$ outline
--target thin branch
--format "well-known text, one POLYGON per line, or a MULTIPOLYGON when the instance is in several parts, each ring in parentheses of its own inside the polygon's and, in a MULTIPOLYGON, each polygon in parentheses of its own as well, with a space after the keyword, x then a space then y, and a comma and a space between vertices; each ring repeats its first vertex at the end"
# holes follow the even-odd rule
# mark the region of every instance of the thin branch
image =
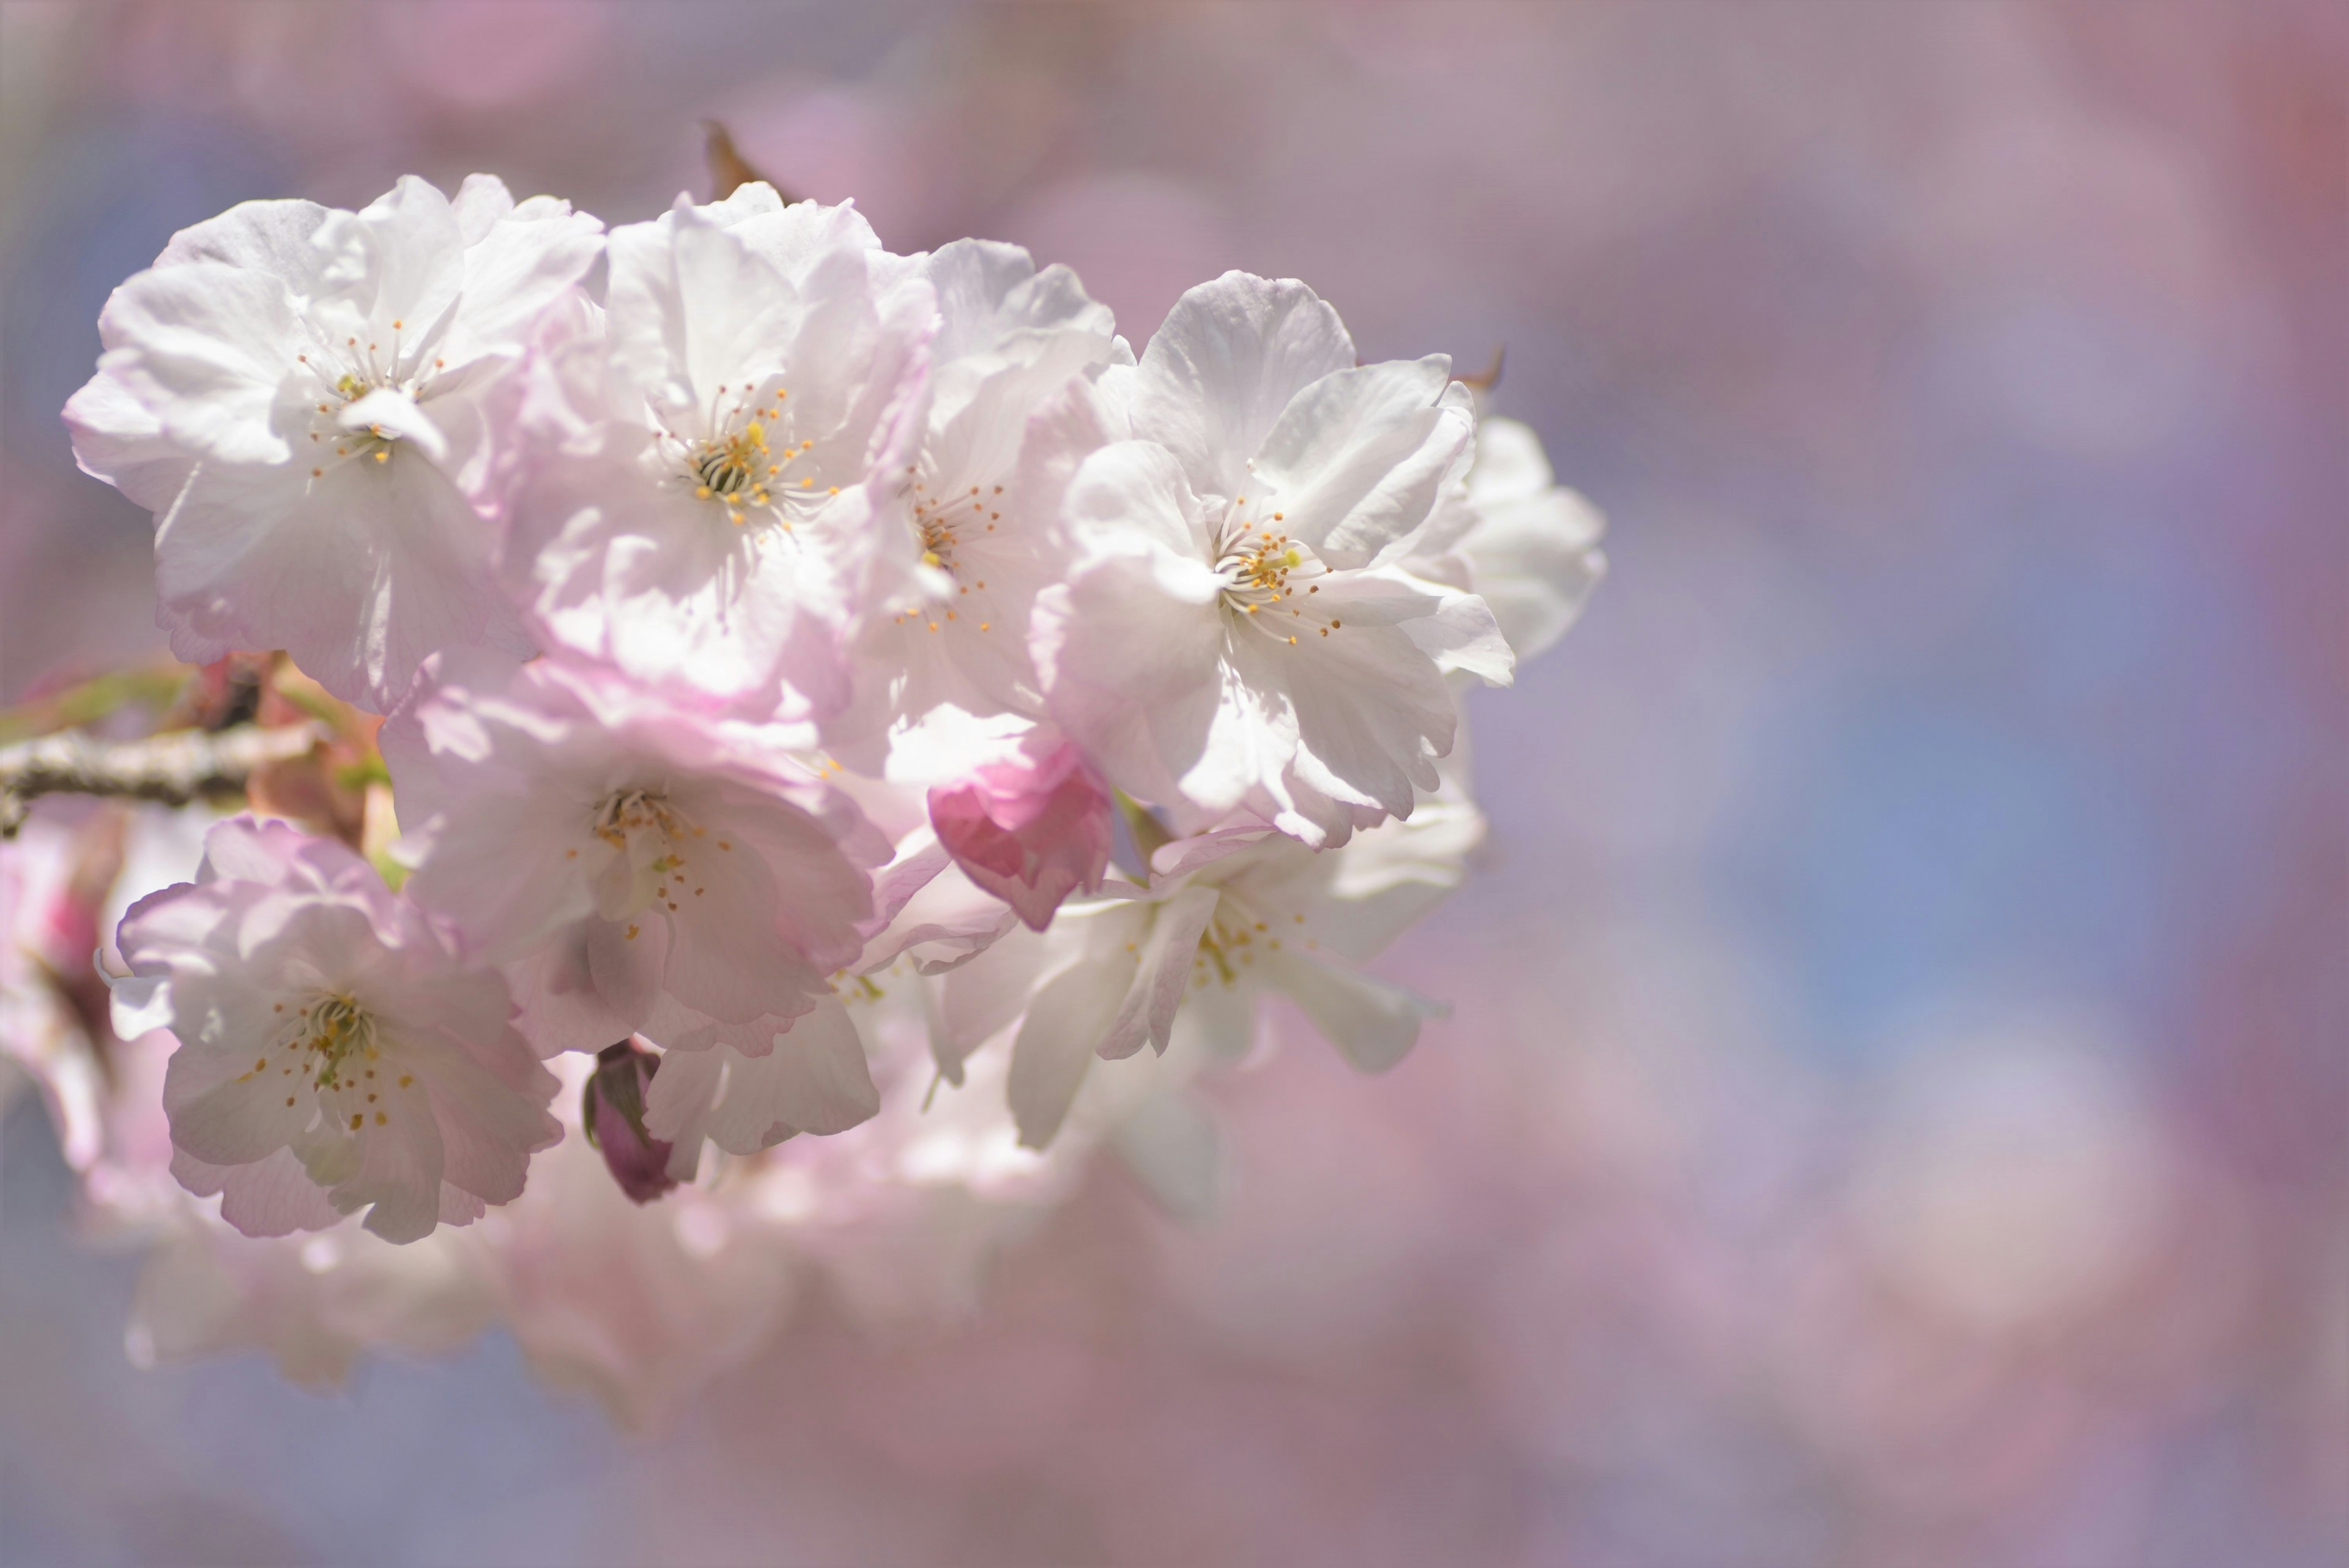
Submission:
POLYGON ((1498 385, 1503 376, 1506 354, 1506 345, 1496 347, 1486 369, 1482 373, 1465 374, 1455 374, 1454 379, 1476 391, 1489 391, 1498 385))
POLYGON ((702 120, 706 139, 705 152, 712 183, 712 202, 721 202, 744 183, 765 182, 774 186, 786 204, 795 200, 765 173, 746 161, 736 148, 728 127, 716 119, 702 120))
POLYGON ((25 819, 31 800, 45 794, 67 793, 141 799, 180 806, 207 795, 242 790, 252 774, 264 765, 304 756, 326 737, 322 726, 302 724, 267 728, 245 725, 216 732, 185 730, 130 742, 107 742, 72 730, 0 748, 0 837, 13 837, 25 819))

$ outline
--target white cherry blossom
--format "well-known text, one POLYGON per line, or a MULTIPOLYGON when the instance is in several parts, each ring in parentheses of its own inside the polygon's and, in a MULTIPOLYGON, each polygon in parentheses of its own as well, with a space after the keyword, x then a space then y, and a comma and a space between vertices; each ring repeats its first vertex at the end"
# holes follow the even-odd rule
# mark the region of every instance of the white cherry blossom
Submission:
POLYGON ((498 972, 459 958, 415 906, 392 895, 371 867, 336 842, 308 837, 288 825, 239 817, 212 828, 197 879, 142 898, 123 920, 119 942, 131 975, 116 991, 117 1032, 131 1037, 159 1020, 180 1040, 162 1085, 181 1180, 195 1193, 222 1193, 223 1217, 249 1235, 322 1229, 364 1208, 367 1228, 392 1241, 416 1241, 441 1223, 464 1224, 522 1191, 529 1156, 560 1136, 544 1108, 556 1085, 511 1024, 512 997, 498 972))
POLYGON ((1444 1009, 1358 970, 1464 878, 1466 857, 1482 837, 1482 815, 1447 794, 1428 797, 1411 816, 1360 833, 1344 847, 1318 853, 1253 818, 1157 847, 1148 885, 1114 884, 1103 898, 1066 904, 1048 932, 1012 931, 947 979, 946 1027, 951 1051, 968 1054, 998 1040, 1009 1042, 1009 1095, 1023 1143, 1041 1148, 1052 1140, 1096 1057, 1115 1060, 1133 1055, 1146 1043, 1164 1054, 1182 1018, 1211 1049, 1236 1057, 1248 1049, 1256 999, 1275 992, 1289 997, 1354 1067, 1370 1074, 1392 1066, 1415 1043, 1422 1020, 1444 1009))
POLYGON ((1046 556, 1057 493, 1040 481, 1030 441, 1055 441, 1057 431, 1030 437, 1032 417, 1073 379, 1133 358, 1107 307, 1091 299, 1064 265, 1038 270, 1024 249, 967 239, 903 264, 935 292, 939 317, 916 448, 889 477, 859 562, 860 626, 854 649, 854 706, 825 727, 829 747, 870 767, 887 734, 949 704, 966 714, 1038 713, 1040 704, 1027 645, 1030 605, 1050 577, 1046 556))
POLYGON ((453 201, 412 175, 358 213, 297 201, 250 202, 176 235, 153 266, 119 287, 102 314, 99 370, 66 408, 80 465, 155 513, 159 618, 180 658, 201 664, 238 648, 284 648, 331 692, 379 711, 399 696, 421 659, 439 649, 482 644, 527 652, 528 637, 491 581, 492 472, 501 452, 492 388, 519 356, 535 322, 586 273, 600 254, 600 223, 548 196, 516 203, 495 178, 473 175, 453 201))
MULTIPOLYGON (((807 1277, 866 1323, 975 1311, 989 1258, 1077 1189, 1090 1154, 1112 1151, 1176 1215, 1212 1213, 1228 1184, 1220 1133, 1193 1079, 1252 1050, 1266 998, 1283 998, 1364 1073, 1392 1066, 1441 1008, 1362 969, 1462 879, 1484 826, 1466 792, 1461 694, 1554 642, 1604 571, 1598 513, 1556 482, 1530 430, 1480 411, 1443 356, 1363 365, 1335 312, 1302 284, 1233 273, 1185 294, 1138 360, 1071 271, 991 242, 892 255, 852 204, 788 203, 762 182, 617 228, 476 175, 451 200, 412 177, 363 212, 256 202, 187 231, 108 304, 98 372, 67 410, 81 464, 156 513, 160 615, 183 659, 281 647, 331 691, 388 716, 375 739, 337 705, 324 751, 250 787, 254 809, 309 814, 364 839, 374 863, 278 821, 217 825, 191 883, 200 813, 108 806, 63 840, 72 811, 47 803, 0 856, 0 1062, 47 1089, 95 1231, 153 1241, 130 1341, 141 1364, 254 1345, 300 1381, 336 1381, 367 1346, 444 1349, 502 1320, 543 1376, 594 1389, 625 1423, 658 1425, 776 1331, 807 1277), (138 895, 109 949, 93 932, 138 895)), ((295 680, 264 685, 260 723, 325 700, 295 680)))
POLYGON ((1516 659, 1521 662, 1547 650, 1571 627, 1605 573, 1604 517, 1579 493, 1557 483, 1537 436, 1520 421, 1488 416, 1478 423, 1475 461, 1463 485, 1452 485, 1406 565, 1421 576, 1475 593, 1488 604, 1516 659))
POLYGON ((640 1032, 669 1053, 651 1097, 656 1137, 677 1144, 688 1171, 703 1133, 751 1150, 797 1131, 836 1132, 873 1114, 873 1089, 826 978, 856 958, 875 914, 870 871, 888 858, 889 846, 848 800, 754 730, 681 711, 606 672, 537 661, 523 667, 437 670, 384 727, 384 753, 413 828, 401 851, 416 864, 409 892, 453 923, 481 952, 509 963, 526 1033, 543 1052, 599 1049, 640 1032))
POLYGON ((605 311, 575 311, 550 330, 519 415, 532 448, 521 463, 502 570, 547 640, 687 699, 763 716, 788 701, 798 714, 833 712, 845 701, 849 556, 871 522, 875 478, 897 472, 918 432, 917 405, 936 312, 929 283, 892 265, 852 207, 782 203, 770 186, 751 184, 709 206, 680 201, 659 219, 613 230, 605 311))
POLYGON ((1475 596, 1413 576, 1397 564, 1464 457, 1472 431, 1468 398, 1441 357, 1360 367, 1337 314, 1301 284, 1233 274, 1185 294, 1150 344, 1133 377, 1128 439, 1111 441, 1076 468, 1061 504, 1066 577, 1038 597, 1032 646, 1051 715, 1113 784, 1145 800, 1187 804, 1207 821, 1245 807, 1310 846, 1342 843, 1352 829, 1411 811, 1414 790, 1435 787, 1433 763, 1452 748, 1458 715, 1442 676, 1454 669, 1506 683, 1512 663, 1489 611, 1475 596))

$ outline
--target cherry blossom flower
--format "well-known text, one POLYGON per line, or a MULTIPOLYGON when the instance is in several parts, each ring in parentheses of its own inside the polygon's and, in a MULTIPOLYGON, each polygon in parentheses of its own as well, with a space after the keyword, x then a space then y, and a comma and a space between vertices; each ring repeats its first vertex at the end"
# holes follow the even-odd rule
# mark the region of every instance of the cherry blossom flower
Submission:
POLYGON ((1354 1067, 1371 1074, 1393 1065, 1414 1044, 1422 1021, 1444 1009, 1357 970, 1464 877, 1465 858, 1483 835, 1475 809, 1440 794, 1423 801, 1413 816, 1359 834, 1344 848, 1317 853, 1253 818, 1157 847, 1148 887, 1113 883, 1103 898, 1064 905, 1050 932, 1013 932, 947 979, 946 1021, 952 1049, 968 1052, 1008 1037, 1010 1048, 1008 1090, 1023 1144, 1042 1148, 1051 1141, 1095 1058, 1132 1057, 1145 1042, 1164 1054, 1183 1016, 1209 1049, 1229 1057, 1247 1051, 1256 1000, 1269 992, 1288 996, 1354 1067))
POLYGON ((323 1228, 364 1207, 367 1228, 392 1241, 416 1241, 441 1223, 464 1224, 522 1191, 529 1156, 560 1136, 544 1109, 555 1085, 509 1023, 512 1001, 500 975, 457 958, 415 906, 392 895, 367 864, 337 844, 241 816, 212 828, 197 879, 144 898, 124 919, 119 941, 131 975, 116 991, 117 1032, 134 1035, 144 1019, 163 1020, 180 1042, 162 1086, 180 1179, 194 1192, 222 1194, 222 1216, 252 1236, 323 1228))
MULTIPOLYGON (((450 1353, 475 1338, 494 1322, 497 1303, 484 1272, 479 1226, 444 1227, 411 1243, 393 1244, 348 1218, 317 1232, 258 1238, 243 1234, 173 1182, 180 1201, 149 1221, 150 1246, 134 1293, 125 1347, 133 1365, 146 1369, 249 1349, 266 1353, 289 1382, 322 1390, 344 1384, 362 1354, 389 1350, 414 1356, 450 1353)), ((548 1153, 534 1163, 532 1186, 537 1182, 548 1153)))
MULTIPOLYGON (((82 465, 156 512, 160 617, 183 657, 285 649, 328 691, 389 717, 336 725, 333 746, 243 785, 250 807, 318 822, 367 851, 240 816, 191 843, 207 813, 45 805, 0 856, 0 1061, 47 1090, 95 1231, 151 1241, 130 1344, 141 1364, 254 1345, 300 1381, 336 1381, 367 1345, 442 1349, 502 1320, 543 1378, 593 1389, 624 1423, 657 1424, 768 1339, 812 1278, 858 1320, 885 1324, 974 1310, 990 1258, 1076 1190, 1092 1154, 1113 1154, 1172 1214, 1212 1214, 1228 1186, 1221 1118, 1193 1093, 1202 1072, 1253 1050, 1264 999, 1284 998, 1362 1072, 1392 1065, 1438 1008, 1361 968, 1460 881, 1483 825, 1466 793, 1460 696, 1555 640, 1604 569, 1598 514, 1555 482, 1530 431, 1479 413, 1444 357, 1361 366, 1337 314, 1301 284, 1234 273, 1186 294, 1139 360, 1069 269, 978 240, 895 256, 851 204, 788 203, 762 182, 616 229, 477 175, 452 200, 413 178, 363 212, 253 202, 184 233, 108 305, 99 370, 67 410, 82 465)), ((327 699, 305 681, 239 709, 227 666, 167 723, 276 725, 327 699)))
POLYGON ((103 1054, 113 1042, 108 1023, 106 984, 90 961, 101 942, 99 918, 103 898, 122 865, 129 814, 109 804, 79 813, 36 812, 14 839, 0 843, 0 1067, 12 1067, 42 1093, 67 1166, 85 1170, 97 1156, 101 1137, 101 1105, 108 1069, 103 1054))
POLYGON ((1091 299, 1064 265, 1038 270, 1025 250, 999 243, 962 240, 904 264, 933 287, 939 315, 916 450, 892 475, 860 560, 862 619, 853 655, 857 697, 854 708, 825 727, 833 752, 870 764, 874 742, 948 703, 967 714, 1037 713, 1040 701, 1027 645, 1030 604, 1050 576, 1045 553, 1056 493, 1041 483, 1028 447, 1033 416, 1074 379, 1133 359, 1107 307, 1091 299))
POLYGON ((749 184, 717 204, 678 203, 660 218, 612 232, 606 311, 575 310, 551 325, 519 411, 532 451, 520 465, 502 569, 548 640, 691 700, 764 716, 787 701, 800 714, 835 711, 848 696, 841 647, 849 611, 844 557, 871 522, 875 477, 898 470, 913 440, 936 306, 927 281, 890 263, 853 208, 783 203, 769 185, 749 184))
POLYGON ((1453 744, 1458 715, 1442 676, 1455 669, 1506 684, 1512 662, 1490 612, 1476 597, 1413 576, 1395 563, 1431 514, 1473 435, 1467 389, 1451 382, 1444 358, 1361 366, 1335 312, 1302 285, 1235 273, 1185 294, 1148 347, 1132 380, 1130 432, 1083 459, 1062 501, 1067 577, 1038 597, 1032 646, 1052 716, 1114 784, 1149 801, 1186 802, 1208 821, 1243 806, 1314 847, 1341 843, 1354 828, 1407 812, 1453 744))
POLYGON ((1604 518, 1581 494, 1557 483, 1537 436, 1519 421, 1488 416, 1478 423, 1475 461, 1463 485, 1451 486, 1406 565, 1419 576, 1479 595, 1486 602, 1518 662, 1545 652, 1570 628, 1605 572, 1604 518))
POLYGON ((494 177, 472 175, 453 201, 414 176, 356 214, 300 201, 250 202, 176 235, 154 265, 118 288, 99 319, 104 351, 97 374, 67 406, 80 465, 155 513, 159 617, 179 658, 204 664, 236 648, 282 648, 333 693, 380 712, 399 696, 424 657, 441 648, 488 645, 526 653, 529 639, 491 581, 490 481, 499 441, 490 389, 519 355, 534 324, 598 259, 600 223, 548 196, 516 203, 494 177))
POLYGON ((653 1137, 677 1144, 681 1174, 691 1171, 703 1132, 746 1151, 799 1131, 836 1132, 873 1114, 872 1086, 826 977, 856 958, 874 909, 870 871, 888 858, 889 846, 847 798, 774 747, 771 733, 688 712, 606 672, 538 661, 524 667, 439 669, 384 726, 384 752, 404 809, 416 826, 402 847, 416 867, 408 890, 461 930, 475 950, 508 964, 523 1009, 521 1026, 543 1052, 595 1050, 641 1033, 668 1053, 646 1100, 653 1137))

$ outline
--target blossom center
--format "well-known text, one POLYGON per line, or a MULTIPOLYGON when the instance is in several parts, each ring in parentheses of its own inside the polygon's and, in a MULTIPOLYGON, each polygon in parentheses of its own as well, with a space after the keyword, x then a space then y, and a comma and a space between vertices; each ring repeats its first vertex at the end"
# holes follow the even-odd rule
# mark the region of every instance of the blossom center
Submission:
POLYGON ((1316 633, 1324 639, 1342 625, 1338 618, 1319 613, 1309 603, 1330 574, 1312 550, 1278 527, 1284 515, 1276 510, 1263 522, 1248 521, 1245 496, 1235 502, 1215 535, 1215 570, 1221 580, 1220 603, 1226 611, 1289 646, 1298 646, 1302 634, 1316 633))
POLYGON ((921 545, 923 564, 946 572, 950 576, 957 576, 957 555, 974 540, 997 531, 1003 485, 994 485, 991 495, 983 493, 981 485, 972 484, 967 492, 942 486, 934 493, 927 483, 918 478, 913 483, 913 517, 921 545))
MULTIPOLYGON (((1194 961, 1194 986, 1203 988, 1216 980, 1227 989, 1237 984, 1253 965, 1258 951, 1278 951, 1283 948, 1282 929, 1287 929, 1292 937, 1302 937, 1305 917, 1300 913, 1283 917, 1257 910, 1227 892, 1219 897, 1215 911, 1201 933, 1194 961)), ((1307 939, 1308 947, 1319 945, 1307 939)))
POLYGON ((402 435, 378 421, 354 426, 344 422, 345 411, 377 391, 397 392, 419 404, 432 395, 434 380, 446 367, 445 359, 430 353, 430 342, 409 336, 403 319, 393 320, 388 343, 347 333, 339 344, 320 333, 318 350, 296 355, 297 364, 309 373, 316 386, 308 440, 316 450, 312 478, 323 477, 327 469, 349 461, 388 462, 402 435))
MULTIPOLYGON (((814 476, 805 473, 794 480, 786 472, 815 444, 811 438, 793 443, 781 430, 787 390, 777 388, 770 400, 753 395, 755 388, 730 389, 720 385, 704 421, 707 434, 690 438, 665 429, 679 480, 699 500, 714 504, 738 529, 763 521, 787 531, 793 525, 792 509, 813 498, 814 476)), ((824 495, 837 494, 833 486, 824 495)))
POLYGON ((373 1014, 348 992, 316 994, 305 1002, 290 998, 272 1005, 276 1014, 293 1013, 237 1082, 271 1084, 270 1094, 284 1093, 284 1108, 294 1111, 306 1093, 336 1130, 355 1135, 370 1123, 378 1127, 389 1126, 399 1091, 411 1090, 415 1077, 385 1059, 388 1042, 373 1014))
POLYGON ((314 1085, 326 1090, 338 1086, 345 1065, 355 1056, 372 1061, 378 1054, 375 1042, 376 1025, 370 1014, 347 994, 332 994, 307 1009, 305 1047, 316 1058, 314 1085))
MULTIPOLYGON (((599 912, 610 919, 629 919, 658 906, 676 913, 682 899, 701 896, 703 889, 691 885, 688 873, 689 859, 683 847, 685 841, 707 836, 705 829, 688 820, 662 793, 640 788, 617 792, 598 806, 592 826, 594 836, 617 852, 596 888, 599 912)), ((719 848, 731 850, 730 844, 720 838, 719 848)))
MULTIPOLYGON (((954 590, 942 607, 927 595, 896 611, 896 622, 921 621, 933 633, 962 618, 956 601, 967 598, 977 589, 982 597, 974 608, 979 631, 992 630, 994 616, 985 579, 977 574, 985 569, 982 560, 974 558, 974 548, 998 531, 1004 486, 997 484, 989 491, 976 483, 965 490, 930 483, 937 476, 933 472, 928 479, 915 477, 912 486, 912 517, 922 566, 944 574, 954 590)), ((908 468, 908 474, 919 474, 919 466, 908 468)))

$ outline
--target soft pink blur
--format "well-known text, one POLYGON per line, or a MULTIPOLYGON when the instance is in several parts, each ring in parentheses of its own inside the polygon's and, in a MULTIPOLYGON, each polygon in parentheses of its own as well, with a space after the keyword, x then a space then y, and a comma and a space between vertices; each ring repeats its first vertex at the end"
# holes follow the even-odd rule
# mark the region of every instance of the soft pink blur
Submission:
POLYGON ((625 222, 705 187, 697 120, 725 119, 746 156, 797 194, 856 200, 899 251, 977 233, 1074 265, 1138 348, 1183 286, 1232 266, 1307 278, 1342 311, 1365 356, 1508 353, 1497 400, 1610 517, 1611 575, 1564 644, 1471 708, 1489 863, 1382 971, 1456 1007, 1391 1075, 1359 1079, 1290 1018, 1283 1049, 1212 1083, 1236 1176, 1220 1220, 1185 1227, 1103 1158, 1075 1200, 1002 1257, 967 1317, 881 1316, 813 1289, 661 1435, 623 1438, 495 1345, 450 1365, 381 1361, 338 1403, 289 1392, 260 1361, 132 1374, 119 1349, 132 1264, 68 1241, 70 1198, 36 1116, 11 1117, 0 1228, 0 1538, 12 1560, 1291 1563, 2315 1568, 2349 1553, 2349 1106, 2344 1005, 2349 365, 2349 31, 2333 7, 1939 3, 771 7, 710 4, 83 4, 0 10, 7 101, 0 697, 154 649, 148 520, 74 472, 55 410, 89 370, 98 305, 179 226, 251 195, 364 203, 409 170, 450 184, 479 167, 625 222))

